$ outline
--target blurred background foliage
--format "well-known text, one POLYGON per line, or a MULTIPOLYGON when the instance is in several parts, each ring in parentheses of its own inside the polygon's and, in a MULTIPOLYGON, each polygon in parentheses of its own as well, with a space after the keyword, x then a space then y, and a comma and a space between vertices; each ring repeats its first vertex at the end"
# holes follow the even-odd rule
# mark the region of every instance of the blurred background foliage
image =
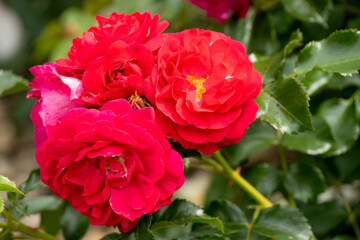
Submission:
MULTIPOLYGON (((300 111, 300 115, 293 118, 301 123, 292 123, 290 118, 270 119, 278 113, 261 114, 260 119, 253 123, 243 140, 238 144, 224 148, 223 152, 233 167, 241 170, 241 174, 261 192, 275 203, 288 203, 298 207, 309 221, 315 235, 320 239, 347 240, 356 239, 353 226, 354 219, 360 220, 360 144, 359 139, 360 99, 360 78, 358 73, 347 75, 346 70, 334 71, 325 71, 321 66, 305 70, 297 62, 301 56, 308 58, 301 49, 305 46, 310 50, 312 41, 318 41, 327 38, 334 32, 341 29, 360 29, 360 0, 252 0, 252 6, 245 19, 240 20, 234 13, 228 21, 220 25, 213 19, 207 18, 204 11, 183 0, 63 0, 59 1, 47 0, 0 0, 0 69, 10 70, 28 80, 32 78, 27 68, 49 61, 53 62, 60 57, 65 57, 74 37, 78 37, 91 26, 96 24, 94 16, 98 14, 107 16, 112 12, 124 12, 128 13, 149 11, 154 14, 159 13, 162 20, 168 20, 170 25, 166 32, 175 32, 190 28, 202 28, 222 32, 243 43, 255 67, 263 74, 265 93, 277 93, 281 84, 284 92, 290 92, 282 102, 294 102, 294 106, 285 105, 285 109, 300 111), (283 126, 291 126, 284 130, 283 126), (277 84, 274 88, 274 78, 277 84)), ((205 185, 208 190, 198 203, 206 204, 221 197, 238 204, 250 220, 254 210, 247 207, 255 202, 220 174, 213 174, 205 185)), ((33 130, 29 118, 33 101, 25 99, 25 92, 0 99, 3 106, 16 126, 18 136, 33 130)), ((185 229, 175 227, 170 231, 162 230, 155 233, 158 238, 168 239, 182 236, 191 231, 199 231, 203 233, 214 233, 214 229, 205 229, 195 225, 185 229)), ((186 179, 194 178, 200 166, 191 162, 186 179)), ((230 239, 245 239, 246 230, 238 233, 225 235, 230 239)), ((265 94, 259 100, 260 108, 266 103, 265 94)), ((251 239, 263 239, 254 232, 251 239)), ((334 51, 338 56, 343 53, 334 51)), ((358 46, 354 51, 360 51, 358 46)))

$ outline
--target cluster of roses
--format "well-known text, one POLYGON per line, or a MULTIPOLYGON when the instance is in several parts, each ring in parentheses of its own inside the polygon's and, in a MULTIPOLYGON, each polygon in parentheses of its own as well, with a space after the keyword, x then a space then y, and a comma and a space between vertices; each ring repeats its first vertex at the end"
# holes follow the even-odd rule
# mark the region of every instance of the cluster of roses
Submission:
POLYGON ((97 16, 99 27, 92 27, 79 38, 75 38, 67 59, 59 59, 56 64, 48 63, 30 69, 35 77, 29 85, 33 88, 27 95, 37 100, 30 116, 35 126, 36 159, 41 169, 41 179, 55 194, 69 202, 76 210, 89 217, 91 224, 117 227, 124 233, 133 228, 143 214, 156 212, 160 207, 170 204, 172 195, 184 183, 183 163, 180 155, 172 149, 167 139, 171 138, 186 148, 199 150, 206 154, 211 154, 219 148, 239 141, 250 123, 254 121, 258 107, 254 101, 261 88, 261 77, 247 57, 243 45, 220 33, 205 30, 193 29, 177 33, 162 33, 169 23, 159 21, 159 15, 134 13, 130 15, 113 13, 109 18, 97 16))

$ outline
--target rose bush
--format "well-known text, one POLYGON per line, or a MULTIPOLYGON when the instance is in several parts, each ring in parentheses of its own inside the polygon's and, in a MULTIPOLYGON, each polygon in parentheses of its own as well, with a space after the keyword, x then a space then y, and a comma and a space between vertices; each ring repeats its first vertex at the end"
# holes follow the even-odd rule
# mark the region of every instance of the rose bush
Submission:
POLYGON ((233 40, 223 34, 206 30, 193 29, 173 34, 167 34, 159 51, 157 65, 154 69, 151 80, 152 90, 146 93, 147 98, 156 106, 156 112, 157 120, 165 133, 186 148, 199 150, 206 154, 213 153, 220 147, 236 143, 241 139, 250 123, 255 120, 258 107, 254 100, 260 91, 262 83, 260 74, 254 69, 252 63, 247 56, 243 45, 239 42, 233 40))
POLYGON ((208 17, 212 17, 217 19, 219 23, 221 23, 225 21, 229 18, 230 13, 229 15, 230 10, 232 10, 239 15, 240 18, 245 18, 246 15, 250 6, 250 0, 224 0, 220 1, 216 0, 189 0, 190 2, 206 11, 208 17))
POLYGON ((100 110, 80 108, 69 111, 56 125, 48 127, 48 138, 37 151, 36 158, 41 170, 41 179, 58 196, 68 201, 78 211, 89 217, 91 223, 97 225, 116 226, 123 232, 127 232, 135 226, 142 215, 148 213, 153 213, 161 207, 170 204, 172 195, 184 183, 183 162, 179 154, 172 149, 154 120, 154 112, 152 108, 133 110, 127 101, 122 99, 105 103, 100 110))

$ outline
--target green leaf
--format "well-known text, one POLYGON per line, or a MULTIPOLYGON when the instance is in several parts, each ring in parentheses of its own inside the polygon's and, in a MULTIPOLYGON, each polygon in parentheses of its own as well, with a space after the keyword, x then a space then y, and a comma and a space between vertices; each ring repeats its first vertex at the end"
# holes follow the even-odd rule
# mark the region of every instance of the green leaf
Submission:
POLYGON ((311 229, 307 222, 306 218, 300 213, 298 209, 286 206, 280 206, 279 205, 263 210, 253 227, 256 232, 263 236, 271 238, 275 238, 279 240, 309 240, 312 234, 311 229))
POLYGON ((307 202, 316 198, 318 194, 322 192, 326 189, 325 179, 320 169, 314 166, 308 164, 300 163, 296 162, 296 163, 291 164, 288 172, 285 177, 284 186, 286 190, 294 196, 294 198, 302 201, 307 202))
POLYGON ((168 206, 163 208, 158 219, 157 218, 157 222, 164 221, 172 221, 177 224, 181 224, 189 222, 193 217, 199 217, 204 216, 204 212, 201 208, 190 202, 183 199, 176 199, 168 206))
POLYGON ((226 200, 216 200, 216 201, 209 202, 211 203, 205 208, 205 213, 213 217, 217 217, 223 222, 224 228, 224 232, 228 233, 235 232, 239 231, 245 228, 248 223, 248 222, 245 215, 241 209, 238 206, 231 202, 226 200))
POLYGON ((0 97, 2 97, 15 93, 23 91, 28 91, 30 88, 26 86, 28 82, 20 76, 16 75, 10 71, 0 69, 0 97))
POLYGON ((72 206, 68 204, 65 209, 65 211, 61 218, 61 223, 63 234, 66 240, 76 240, 81 238, 85 233, 89 225, 89 219, 80 213, 75 210, 72 206))
POLYGON ((7 177, 0 175, 0 191, 3 191, 12 192, 24 195, 17 187, 15 183, 7 178, 7 177))
POLYGON ((137 240, 154 240, 154 237, 150 229, 151 222, 152 218, 152 215, 150 214, 146 214, 141 217, 136 227, 136 229, 135 236, 137 240))
POLYGON ((333 238, 331 239, 334 240, 356 240, 356 239, 348 235, 339 235, 341 236, 336 236, 333 238))
POLYGON ((1 195, 0 196, 0 214, 4 209, 4 201, 1 195))
POLYGON ((282 2, 286 11, 291 15, 298 19, 303 21, 307 21, 317 23, 323 26, 323 27, 327 28, 327 24, 325 20, 322 16, 320 11, 318 9, 314 4, 315 1, 307 0, 282 0, 282 2))
POLYGON ((52 206, 50 210, 48 207, 48 209, 41 211, 41 219, 40 226, 48 233, 52 235, 56 235, 59 231, 61 227, 60 221, 65 209, 65 201, 61 201, 61 204, 58 204, 58 206, 52 206))
POLYGON ((259 106, 258 116, 263 120, 267 121, 275 128, 281 132, 290 134, 313 129, 308 104, 309 98, 304 87, 293 78, 288 78, 284 79, 280 78, 280 79, 275 80, 264 86, 256 100, 259 106), (296 98, 296 101, 292 100, 296 98))
POLYGON ((331 133, 331 131, 327 123, 323 119, 316 117, 312 118, 315 130, 313 131, 308 131, 294 135, 289 135, 285 134, 281 139, 281 144, 289 149, 297 151, 311 155, 319 155, 324 153, 328 151, 331 147, 334 142, 334 139, 331 133))
POLYGON ((323 102, 318 111, 318 116, 323 118, 329 126, 332 134, 334 136, 335 142, 330 150, 325 154, 328 156, 339 155, 349 150, 355 142, 359 135, 359 129, 358 120, 356 116, 356 112, 354 103, 352 98, 348 100, 335 98, 323 102))
POLYGON ((306 206, 303 210, 304 215, 307 217, 315 235, 322 236, 326 235, 328 233, 333 230, 338 226, 346 221, 347 217, 347 214, 345 210, 341 205, 334 201, 328 202, 319 204, 315 204, 308 206, 306 206))
POLYGON ((261 164, 257 165, 253 168, 250 171, 246 176, 246 178, 251 185, 252 185, 263 194, 267 196, 268 196, 274 192, 278 187, 280 183, 280 181, 279 177, 280 171, 275 167, 266 163, 265 164, 261 164))
POLYGON ((222 149, 222 151, 225 156, 229 161, 232 166, 237 166, 244 162, 248 157, 257 152, 261 150, 269 147, 274 145, 277 142, 275 130, 266 122, 257 120, 248 127, 250 128, 246 131, 245 135, 239 143, 233 145, 229 145, 222 149))
POLYGON ((322 71, 319 67, 316 67, 313 69, 304 76, 300 77, 300 81, 304 84, 307 89, 307 91, 310 96, 315 95, 324 90, 328 89, 341 90, 347 87, 351 86, 355 86, 360 87, 360 75, 356 74, 352 76, 342 76, 341 74, 322 71))
POLYGON ((360 68, 360 33, 355 30, 343 30, 332 33, 327 39, 312 42, 306 45, 299 55, 297 65, 295 72, 298 74, 304 74, 312 70, 316 65, 326 71, 346 74, 353 73, 357 73, 360 68))
POLYGON ((280 50, 280 43, 277 37, 275 25, 270 13, 266 12, 262 14, 256 14, 252 25, 257 27, 252 27, 251 35, 249 41, 248 40, 247 52, 255 52, 263 55, 270 56, 274 54, 280 50))
POLYGON ((100 239, 101 240, 128 240, 131 238, 127 235, 129 234, 120 234, 116 233, 113 233, 109 234, 100 239))
POLYGON ((198 223, 212 225, 216 227, 220 232, 224 232, 224 227, 222 221, 217 217, 194 217, 189 221, 193 223, 198 223))
POLYGON ((253 54, 252 53, 251 58, 254 64, 254 68, 260 72, 263 79, 264 85, 265 85, 270 81, 277 77, 276 75, 284 64, 287 56, 293 53, 296 48, 302 46, 303 36, 301 30, 297 30, 292 33, 288 43, 286 45, 281 51, 274 55, 270 57, 266 57, 253 54))
POLYGON ((225 240, 227 239, 223 236, 218 234, 203 234, 205 235, 200 235, 190 239, 191 240, 225 240))
POLYGON ((206 214, 204 214, 204 210, 199 207, 188 201, 179 199, 175 199, 171 204, 171 205, 164 208, 162 210, 158 217, 155 219, 154 223, 151 228, 152 230, 170 226, 174 224, 199 223, 208 224, 216 227, 219 231, 224 232, 224 227, 220 219, 215 216, 209 216, 206 214))
POLYGON ((33 169, 25 182, 19 185, 19 189, 26 194, 27 193, 32 191, 36 189, 48 187, 43 183, 42 182, 40 176, 40 169, 33 169))
POLYGON ((36 198, 30 198, 24 199, 18 202, 17 206, 18 206, 26 210, 27 215, 35 214, 41 212, 45 210, 54 210, 58 208, 59 206, 63 204, 63 200, 53 195, 48 195, 50 196, 44 196, 36 198))
POLYGON ((342 182, 351 182, 355 180, 360 178, 359 171, 360 173, 360 150, 356 148, 353 148, 352 150, 342 155, 338 156, 333 159, 334 165, 337 171, 339 178, 342 182))
POLYGON ((355 106, 357 118, 360 119, 360 90, 357 90, 355 94, 353 95, 355 96, 354 99, 355 106))

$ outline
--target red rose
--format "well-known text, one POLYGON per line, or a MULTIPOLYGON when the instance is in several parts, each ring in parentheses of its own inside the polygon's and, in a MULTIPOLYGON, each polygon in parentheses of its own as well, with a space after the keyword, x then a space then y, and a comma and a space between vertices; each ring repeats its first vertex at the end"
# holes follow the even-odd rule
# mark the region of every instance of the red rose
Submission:
POLYGON ((89 63, 84 72, 82 79, 84 90, 81 99, 86 103, 92 105, 102 105, 107 101, 122 98, 127 98, 135 94, 135 91, 139 96, 143 95, 144 82, 145 78, 149 77, 155 63, 154 62, 152 54, 143 44, 131 43, 133 44, 127 44, 122 41, 116 41, 108 48, 104 55, 96 59, 89 63))
POLYGON ((41 179, 58 196, 67 200, 78 211, 89 217, 91 224, 117 227, 123 232, 127 232, 136 225, 138 220, 143 214, 156 212, 160 207, 170 204, 173 193, 182 186, 184 180, 182 159, 178 153, 172 149, 159 128, 154 121, 154 112, 152 108, 148 108, 137 110, 132 109, 127 101, 121 99, 105 103, 100 110, 79 108, 70 111, 54 126, 48 127, 48 138, 37 151, 36 158, 41 170, 41 179))
POLYGON ((224 146, 238 142, 244 134, 249 124, 255 120, 258 107, 254 100, 261 90, 261 75, 253 69, 253 65, 246 54, 244 46, 240 43, 231 39, 223 34, 205 30, 193 29, 174 34, 169 34, 164 37, 164 42, 158 53, 158 62, 151 79, 154 89, 146 94, 147 98, 156 106, 156 113, 157 121, 167 135, 187 148, 200 150, 205 154, 209 154, 224 146))
POLYGON ((189 0, 190 2, 199 7, 205 10, 206 10, 208 18, 209 17, 213 17, 217 19, 219 23, 221 23, 225 21, 229 18, 229 13, 231 9, 236 13, 242 18, 245 18, 246 15, 250 6, 250 0, 220 0, 222 1, 216 0, 189 0))
POLYGON ((74 108, 81 106, 79 98, 83 90, 80 79, 64 76, 59 74, 55 64, 51 63, 45 63, 44 65, 36 66, 29 69, 35 77, 28 86, 33 88, 27 95, 28 99, 32 97, 36 98, 36 103, 33 108, 30 116, 35 126, 35 147, 37 148, 47 139, 46 128, 49 125, 54 125, 57 121, 61 119, 64 114, 74 108))
POLYGON ((141 14, 137 12, 131 15, 112 13, 109 18, 98 16, 96 17, 99 24, 99 27, 91 27, 88 31, 83 33, 83 38, 74 38, 72 48, 68 53, 68 58, 61 58, 55 63, 60 67, 72 75, 81 75, 90 62, 104 55, 110 45, 119 40, 129 43, 136 43, 145 44, 151 51, 155 51, 160 46, 159 43, 160 33, 165 30, 168 25, 169 24, 165 21, 159 23, 159 16, 155 15, 152 19, 149 12, 141 14))

